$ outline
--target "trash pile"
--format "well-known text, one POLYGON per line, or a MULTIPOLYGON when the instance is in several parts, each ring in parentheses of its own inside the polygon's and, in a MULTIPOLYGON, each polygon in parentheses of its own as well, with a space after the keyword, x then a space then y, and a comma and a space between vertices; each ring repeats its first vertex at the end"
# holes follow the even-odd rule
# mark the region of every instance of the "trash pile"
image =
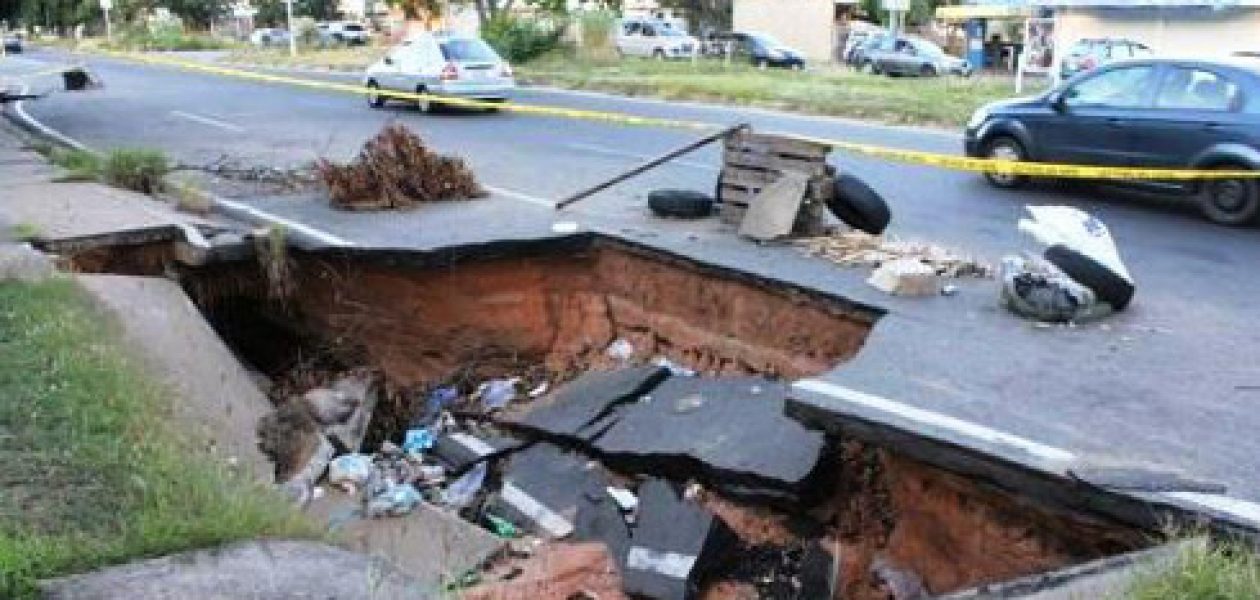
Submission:
POLYGON ((409 208, 419 203, 449 200, 464 200, 487 195, 463 160, 455 157, 440 155, 430 150, 418 136, 400 124, 390 124, 365 145, 352 163, 338 164, 320 158, 315 165, 316 172, 328 189, 333 207, 346 210, 377 210, 409 208))
POLYGON ((810 254, 843 266, 877 268, 888 262, 896 260, 913 260, 927 265, 939 276, 949 278, 962 278, 966 277, 987 278, 994 276, 992 267, 984 262, 951 249, 930 243, 900 240, 889 236, 873 235, 859 231, 846 231, 835 234, 803 239, 798 242, 810 254))
POLYGON ((1027 206, 1031 218, 1020 219, 1019 228, 1045 247, 1042 255, 1007 256, 1002 260, 1001 281, 1001 298, 1004 306, 1016 314, 1043 322, 1058 323, 1074 323, 1095 320, 1127 308, 1136 289, 1106 225, 1087 213, 1067 206, 1027 206))

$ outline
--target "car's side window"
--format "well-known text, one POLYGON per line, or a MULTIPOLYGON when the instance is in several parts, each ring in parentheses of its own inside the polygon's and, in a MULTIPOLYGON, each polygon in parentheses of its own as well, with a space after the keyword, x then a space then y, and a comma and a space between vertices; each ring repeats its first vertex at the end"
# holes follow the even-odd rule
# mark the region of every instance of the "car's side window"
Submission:
POLYGON ((1147 105, 1155 69, 1148 64, 1114 69, 1099 73, 1074 85, 1065 92, 1064 101, 1070 107, 1138 108, 1147 105))
POLYGON ((640 23, 636 22, 630 22, 625 24, 624 29, 624 35, 630 36, 639 34, 641 27, 640 23))
POLYGON ((642 35, 646 37, 655 37, 657 34, 654 27, 650 25, 645 24, 642 28, 642 35))
POLYGON ((1235 83, 1216 73, 1201 69, 1181 67, 1171 67, 1161 84, 1154 103, 1158 108, 1207 111, 1227 111, 1236 109, 1239 105, 1239 87, 1235 83))

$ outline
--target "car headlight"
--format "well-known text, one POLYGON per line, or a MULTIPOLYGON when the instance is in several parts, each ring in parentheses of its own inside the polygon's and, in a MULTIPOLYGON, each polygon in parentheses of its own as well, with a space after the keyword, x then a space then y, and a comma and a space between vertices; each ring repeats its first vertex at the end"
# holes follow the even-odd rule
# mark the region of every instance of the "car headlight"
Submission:
POLYGON ((975 110, 967 124, 967 129, 973 129, 977 128, 987 120, 989 114, 986 108, 983 107, 975 110))

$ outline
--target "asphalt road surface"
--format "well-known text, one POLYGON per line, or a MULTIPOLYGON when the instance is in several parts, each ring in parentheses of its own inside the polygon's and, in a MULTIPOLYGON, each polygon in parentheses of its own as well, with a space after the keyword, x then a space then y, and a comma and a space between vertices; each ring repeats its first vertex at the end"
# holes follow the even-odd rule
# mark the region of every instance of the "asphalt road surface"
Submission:
MULTIPOLYGON (((992 285, 965 282, 958 298, 916 301, 884 297, 865 286, 859 276, 781 248, 758 248, 710 224, 662 223, 645 215, 644 194, 658 186, 713 190, 718 152, 710 147, 582 203, 570 217, 738 267, 826 289, 888 310, 858 358, 827 375, 831 380, 1094 456, 1167 465, 1227 483, 1233 495, 1260 501, 1260 410, 1260 333, 1254 308, 1260 295, 1260 232, 1253 228, 1227 228, 1207 223, 1185 204, 1087 186, 1049 186, 1019 193, 991 190, 978 175, 836 155, 834 163, 861 176, 888 199, 894 215, 893 235, 956 246, 995 263, 1003 254, 1032 248, 1014 226, 1025 204, 1067 204, 1090 211, 1108 224, 1139 287, 1133 307, 1100 325, 1050 331, 1036 329, 996 308, 992 285)), ((495 197, 475 205, 434 207, 403 215, 338 214, 312 199, 248 199, 258 206, 364 244, 415 248, 459 239, 461 226, 500 231, 535 231, 559 218, 545 205, 662 151, 686 143, 695 133, 503 113, 425 115, 396 103, 383 110, 370 110, 363 97, 91 59, 106 88, 82 94, 57 94, 27 105, 27 111, 47 125, 93 147, 141 146, 161 148, 185 163, 205 163, 225 155, 246 163, 294 165, 322 157, 348 159, 387 122, 404 122, 437 149, 466 157, 495 197)), ((728 124, 747 121, 759 130, 775 130, 921 150, 958 153, 961 142, 957 134, 750 110, 523 89, 516 101, 728 124)), ((24 61, 57 61, 58 55, 35 52, 24 61)))

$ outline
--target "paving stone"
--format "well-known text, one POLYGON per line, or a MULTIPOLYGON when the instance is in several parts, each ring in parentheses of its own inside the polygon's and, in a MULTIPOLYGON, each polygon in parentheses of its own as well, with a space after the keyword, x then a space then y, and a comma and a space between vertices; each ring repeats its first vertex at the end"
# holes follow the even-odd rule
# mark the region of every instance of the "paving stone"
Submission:
POLYGON ((638 488, 640 507, 637 520, 624 561, 623 584, 627 594, 663 600, 683 600, 697 596, 700 582, 719 564, 720 558, 728 553, 736 542, 736 537, 722 521, 693 502, 684 500, 671 484, 662 480, 650 480, 638 488))
POLYGON ((735 495, 787 501, 797 500, 807 492, 826 443, 823 433, 809 430, 782 412, 788 393, 787 385, 757 377, 672 377, 651 391, 650 400, 621 407, 612 426, 591 444, 598 456, 614 469, 653 474, 680 481, 695 478, 735 495))
POLYGON ((598 436, 599 432, 606 427, 605 418, 619 406, 634 401, 655 387, 670 375, 667 368, 655 366, 647 366, 611 371, 594 371, 585 374, 555 391, 550 404, 532 411, 520 419, 512 422, 513 426, 536 435, 548 437, 586 441, 598 436))

